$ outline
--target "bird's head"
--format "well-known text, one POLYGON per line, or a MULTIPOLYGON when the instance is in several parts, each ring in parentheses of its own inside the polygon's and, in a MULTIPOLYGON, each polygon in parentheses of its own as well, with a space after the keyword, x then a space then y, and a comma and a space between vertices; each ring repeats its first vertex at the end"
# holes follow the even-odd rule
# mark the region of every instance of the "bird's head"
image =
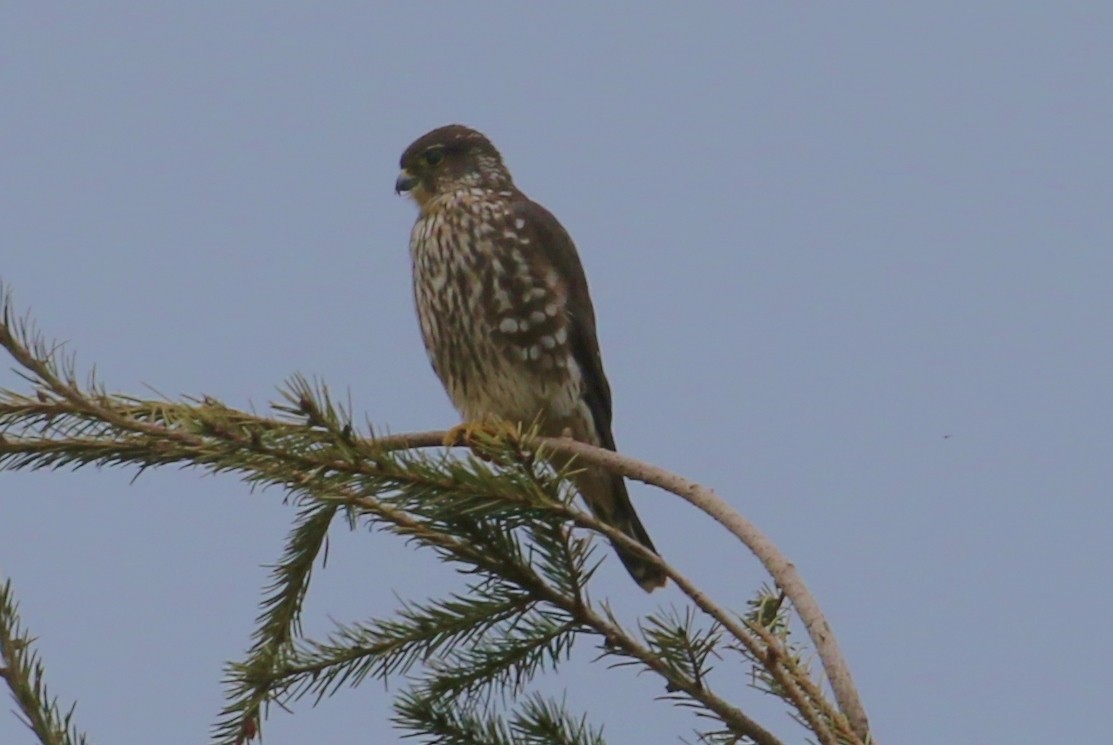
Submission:
POLYGON ((471 188, 505 190, 513 188, 512 181, 498 151, 484 135, 463 125, 453 124, 434 129, 414 141, 403 153, 400 163, 402 169, 394 187, 397 193, 407 192, 423 210, 430 201, 441 195, 471 188))

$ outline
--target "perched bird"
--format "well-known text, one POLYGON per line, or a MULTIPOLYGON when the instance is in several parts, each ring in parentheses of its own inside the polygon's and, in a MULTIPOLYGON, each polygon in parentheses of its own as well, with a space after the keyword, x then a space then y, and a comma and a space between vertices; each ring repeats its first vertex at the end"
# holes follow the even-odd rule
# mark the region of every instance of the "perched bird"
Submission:
MULTIPOLYGON (((563 436, 613 450, 611 392, 603 369, 586 278, 572 239, 552 214, 523 194, 515 185, 497 150, 483 134, 461 125, 447 125, 417 138, 402 154, 396 192, 409 194, 420 208, 410 241, 415 299, 424 343, 433 367, 463 419, 463 429, 509 423, 539 424, 541 435, 563 436)), ((630 502, 623 478, 590 466, 572 478, 594 515, 655 552, 654 546, 630 502)), ((665 584, 667 578, 658 568, 616 545, 618 556, 637 583, 648 592, 665 584)), ((551 458, 558 469, 569 463, 567 458, 551 458)))

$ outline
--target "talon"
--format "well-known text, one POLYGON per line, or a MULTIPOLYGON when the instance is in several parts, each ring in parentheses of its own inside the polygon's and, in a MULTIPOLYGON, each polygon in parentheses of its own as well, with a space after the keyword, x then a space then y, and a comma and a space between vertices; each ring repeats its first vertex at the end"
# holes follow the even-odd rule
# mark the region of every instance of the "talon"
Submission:
POLYGON ((448 430, 443 440, 444 446, 449 448, 464 445, 470 444, 474 437, 475 433, 479 426, 476 422, 464 422, 454 426, 448 430))
POLYGON ((502 421, 471 421, 461 423, 453 427, 446 432, 443 442, 445 447, 468 446, 474 449, 479 443, 480 438, 484 436, 491 438, 506 438, 514 440, 520 437, 518 427, 510 422, 502 421))

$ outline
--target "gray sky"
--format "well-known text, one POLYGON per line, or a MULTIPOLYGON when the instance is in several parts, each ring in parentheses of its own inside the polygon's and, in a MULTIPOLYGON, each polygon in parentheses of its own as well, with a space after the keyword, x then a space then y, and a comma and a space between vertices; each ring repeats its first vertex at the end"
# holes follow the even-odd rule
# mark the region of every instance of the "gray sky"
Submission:
MULTIPOLYGON (((320 376, 380 426, 395 431, 445 427, 456 419, 424 356, 411 304, 407 241, 415 208, 392 193, 401 149, 432 126, 461 121, 485 131, 502 150, 521 187, 556 213, 577 241, 591 281, 622 450, 713 486, 790 553, 831 618, 882 743, 1098 742, 1108 735, 1113 498, 1113 284, 1112 7, 1095 3, 728 3, 675 6, 611 5, 288 3, 8 3, 0 16, 0 274, 46 334, 62 340, 115 391, 215 395, 234 405, 264 405, 292 372, 320 376)), ((277 559, 291 513, 277 492, 250 494, 237 480, 168 469, 129 483, 133 471, 87 469, 78 473, 0 474, 0 572, 13 578, 57 695, 78 702, 77 720, 99 743, 202 742, 221 704, 221 664, 246 648, 267 563, 277 559)), ((308 631, 388 612, 397 594, 417 599, 455 585, 450 572, 383 535, 337 529, 332 559, 309 600, 308 631)), ((738 608, 763 579, 750 555, 670 496, 635 487, 637 505, 661 552, 738 608)), ((611 743, 669 742, 692 731, 691 717, 652 700, 661 690, 648 678, 581 665, 550 688, 568 687, 568 705, 604 723, 611 743)), ((371 682, 354 692, 268 720, 266 742, 390 742, 389 693, 371 682)), ((631 610, 653 607, 610 560, 600 589, 631 610)), ((33 742, 14 717, 0 715, 0 743, 33 742)), ((766 717, 771 708, 737 681, 738 702, 766 717)), ((0 384, 21 387, 5 369, 0 384)))

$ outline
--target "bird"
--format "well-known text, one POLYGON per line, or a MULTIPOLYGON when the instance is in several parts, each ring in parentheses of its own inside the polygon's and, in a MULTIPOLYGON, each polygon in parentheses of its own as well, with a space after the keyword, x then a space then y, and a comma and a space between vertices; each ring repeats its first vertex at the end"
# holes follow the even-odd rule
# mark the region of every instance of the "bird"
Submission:
MULTIPOLYGON (((566 437, 614 451, 611 390, 603 368, 594 312, 585 273, 572 238, 553 214, 518 189, 498 150, 485 135, 464 125, 451 124, 429 131, 407 146, 401 157, 395 192, 410 196, 419 209, 410 237, 414 297, 424 345, 433 368, 464 422, 446 437, 446 444, 471 430, 510 425, 536 425, 541 436, 566 437)), ((623 477, 590 465, 571 475, 572 482, 595 517, 657 554, 656 548, 634 509, 623 477)), ((617 556, 638 585, 649 593, 666 584, 666 575, 657 565, 612 541, 617 556)), ((559 470, 569 464, 569 457, 551 453, 548 461, 559 470)))

